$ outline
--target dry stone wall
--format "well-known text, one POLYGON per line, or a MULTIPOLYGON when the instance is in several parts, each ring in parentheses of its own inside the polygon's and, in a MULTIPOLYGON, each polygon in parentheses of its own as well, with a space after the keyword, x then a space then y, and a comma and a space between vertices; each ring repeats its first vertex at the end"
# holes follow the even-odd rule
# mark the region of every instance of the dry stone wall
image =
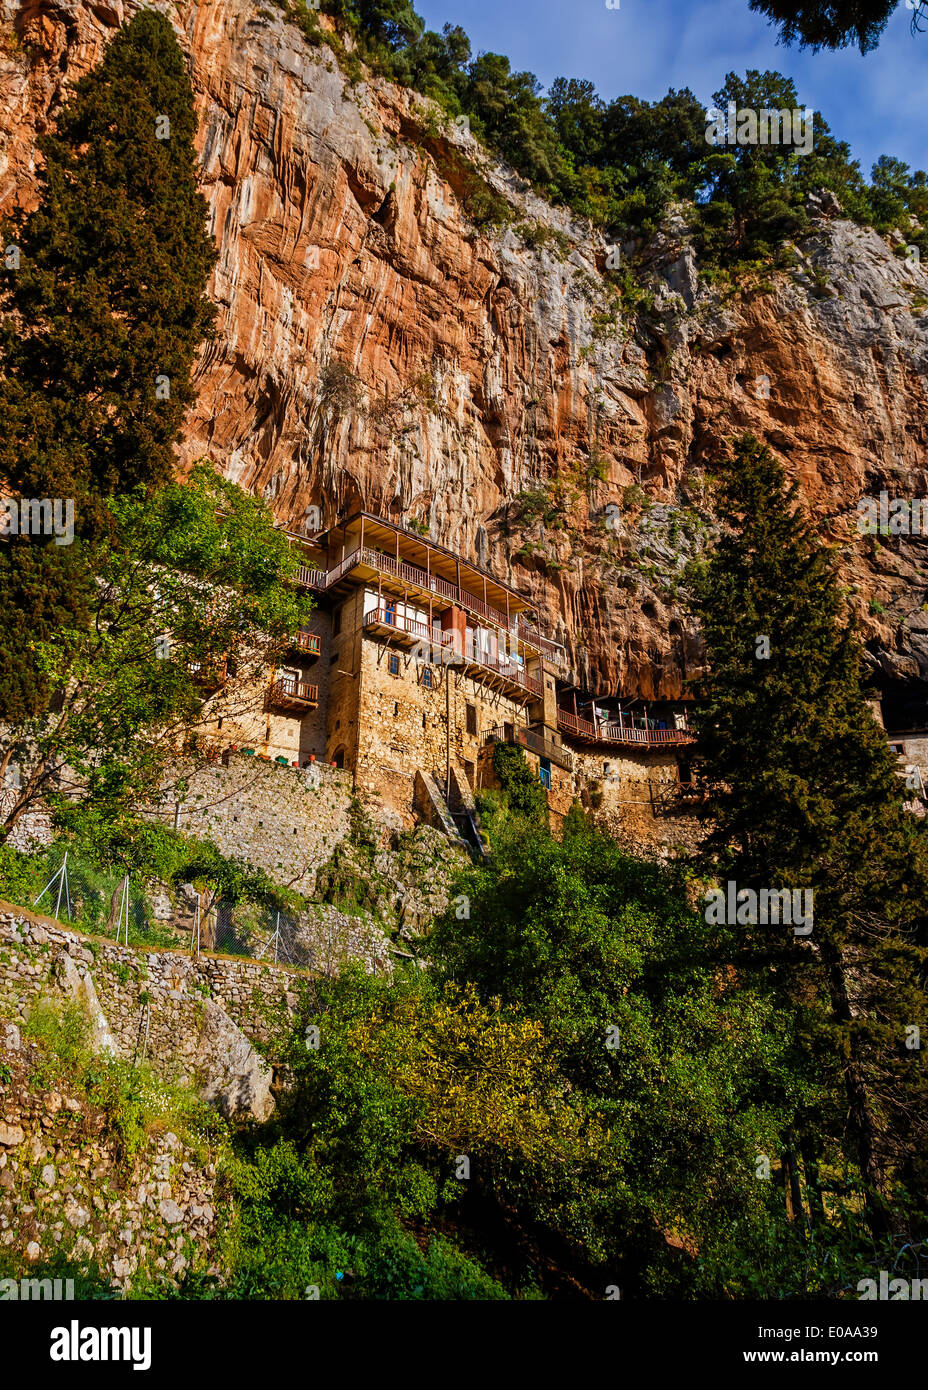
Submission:
POLYGON ((36 1045, 23 1040, 16 1024, 0 1021, 0 1058, 4 1079, 0 1089, 0 1261, 42 1276, 42 1265, 57 1255, 83 1265, 93 1261, 114 1287, 124 1289, 138 1272, 178 1280, 192 1264, 208 1274, 220 1272, 210 1263, 221 1218, 215 1145, 195 1155, 170 1131, 152 1136, 128 1165, 114 1137, 104 1133, 105 1114, 63 1082, 51 1089, 36 1072, 40 1059, 36 1045))
POLYGON ((89 937, 11 907, 0 911, 0 1012, 20 1023, 41 995, 69 995, 68 976, 73 969, 82 976, 88 973, 119 1055, 131 1057, 147 1035, 147 1059, 158 1073, 173 1080, 192 1074, 211 1001, 219 1006, 245 1037, 262 1043, 298 1008, 300 993, 310 980, 307 972, 273 964, 211 956, 195 960, 179 951, 143 952, 97 937, 89 937))
POLYGON ((159 814, 170 819, 177 801, 182 801, 177 827, 187 834, 212 841, 227 857, 248 861, 279 883, 311 893, 316 870, 329 859, 333 850, 350 832, 351 774, 317 762, 298 770, 239 753, 230 753, 225 762, 194 769, 174 768, 172 782, 182 777, 187 784, 183 793, 165 793, 159 814))

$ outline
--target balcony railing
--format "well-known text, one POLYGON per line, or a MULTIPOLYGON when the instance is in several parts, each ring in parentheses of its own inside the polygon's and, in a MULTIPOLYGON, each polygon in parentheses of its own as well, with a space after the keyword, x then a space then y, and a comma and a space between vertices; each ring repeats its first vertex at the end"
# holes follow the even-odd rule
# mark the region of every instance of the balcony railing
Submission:
POLYGON ((557 718, 558 727, 578 737, 591 739, 595 733, 594 725, 564 710, 558 709, 557 718))
POLYGON ((300 564, 297 575, 298 582, 305 587, 318 590, 324 590, 327 586, 327 576, 325 571, 315 569, 300 564))
POLYGON ((268 700, 271 705, 289 710, 315 708, 318 704, 318 686, 289 677, 281 677, 272 683, 269 691, 268 700))
POLYGON ((540 698, 543 692, 542 683, 527 674, 522 666, 507 659, 493 658, 487 654, 479 653, 469 644, 465 657, 466 661, 480 666, 518 684, 531 694, 540 698))
POLYGON ((372 611, 365 616, 364 622, 367 627, 382 626, 390 628, 401 634, 409 635, 423 641, 432 643, 439 647, 449 647, 453 644, 454 634, 434 627, 430 629, 428 624, 397 613, 393 609, 381 607, 372 611))
POLYGON ((310 656, 319 657, 321 649, 320 636, 303 631, 299 631, 291 636, 291 645, 296 649, 310 656))
POLYGON ((609 741, 633 744, 640 743, 650 746, 685 744, 693 741, 693 736, 687 729, 659 729, 653 728, 641 729, 611 721, 599 725, 599 733, 609 741))
POLYGON ((609 721, 596 725, 564 710, 557 710, 557 726, 572 737, 588 742, 657 747, 689 744, 693 742, 693 735, 686 729, 636 728, 623 722, 609 721))
MULTIPOLYGON (((381 551, 358 547, 328 572, 312 570, 305 566, 300 567, 299 580, 306 587, 323 591, 331 587, 352 569, 361 564, 416 587, 436 594, 504 629, 508 629, 512 621, 503 611, 443 578, 381 551)), ((559 665, 566 668, 566 659, 563 649, 520 617, 518 621, 518 631, 528 645, 534 646, 559 665)))
MULTIPOLYGON (((382 626, 390 628, 401 634, 405 634, 448 650, 450 656, 446 659, 440 650, 436 657, 436 664, 442 661, 448 661, 454 648, 454 632, 431 628, 427 624, 397 613, 390 609, 378 608, 366 615, 364 622, 366 627, 382 626)), ((522 666, 507 659, 500 660, 474 650, 472 642, 468 642, 464 656, 457 655, 453 662, 475 665, 501 676, 519 685, 537 697, 542 695, 543 688, 541 683, 526 674, 522 666)))
POLYGON ((508 726, 495 726, 486 732, 484 742, 516 743, 557 764, 569 771, 573 770, 573 757, 569 750, 539 734, 534 730, 519 726, 508 726))
POLYGON ((562 648, 552 641, 546 638, 535 628, 520 616, 518 624, 518 632, 529 645, 534 645, 547 655, 559 666, 566 667, 566 656, 562 648))

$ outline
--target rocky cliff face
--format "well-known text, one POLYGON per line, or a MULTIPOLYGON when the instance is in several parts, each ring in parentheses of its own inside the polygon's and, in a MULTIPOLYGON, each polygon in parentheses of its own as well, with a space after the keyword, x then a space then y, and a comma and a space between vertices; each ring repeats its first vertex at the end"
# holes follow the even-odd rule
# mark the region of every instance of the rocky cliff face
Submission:
MULTIPOLYGON (((542 622, 568 639, 580 682, 600 693, 677 694, 699 658, 695 633, 679 607, 679 570, 707 532, 704 473, 722 442, 746 428, 768 441, 797 478, 826 535, 840 545, 876 660, 890 682, 928 680, 928 614, 920 612, 926 584, 918 539, 875 547, 855 534, 856 502, 863 495, 928 496, 925 461, 928 277, 875 234, 850 224, 824 202, 790 273, 732 294, 704 284, 695 270, 682 218, 672 219, 648 253, 650 301, 635 314, 603 277, 607 249, 598 233, 544 203, 420 97, 377 80, 351 86, 327 46, 313 47, 278 13, 243 0, 191 1, 165 8, 187 53, 199 112, 202 185, 220 254, 213 285, 221 332, 200 357, 198 403, 188 422, 183 459, 210 455, 230 477, 268 497, 280 519, 298 527, 309 505, 321 505, 326 526, 359 507, 428 526, 433 539, 475 556, 502 577, 533 593, 542 622), (485 224, 491 191, 511 207, 507 226, 485 224)), ((131 6, 119 0, 5 0, 0 77, 6 132, 0 139, 0 208, 33 196, 35 134, 50 127, 69 82, 93 65, 131 6)))

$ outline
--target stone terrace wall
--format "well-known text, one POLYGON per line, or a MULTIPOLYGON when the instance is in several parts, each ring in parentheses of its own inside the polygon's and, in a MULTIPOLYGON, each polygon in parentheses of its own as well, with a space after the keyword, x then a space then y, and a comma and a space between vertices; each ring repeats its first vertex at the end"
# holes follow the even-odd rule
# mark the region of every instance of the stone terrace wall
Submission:
POLYGON ((170 1131, 151 1136, 129 1168, 121 1159, 115 1139, 103 1134, 105 1115, 82 1095, 72 1095, 66 1082, 51 1090, 33 1074, 40 1056, 35 1045, 22 1040, 17 1026, 0 1021, 0 1056, 7 1079, 0 1089, 0 1251, 26 1272, 32 1267, 41 1279, 41 1264, 57 1254, 80 1263, 93 1259, 115 1286, 123 1288, 141 1267, 154 1277, 179 1278, 191 1263, 212 1273, 219 1272, 211 1263, 218 1224, 215 1151, 194 1155, 170 1131))
MULTIPOLYGON (((298 770, 240 754, 230 754, 226 765, 217 764, 189 771, 178 827, 181 831, 212 842, 228 857, 248 861, 269 874, 276 881, 296 887, 300 892, 311 892, 315 870, 329 859, 333 850, 349 833, 352 774, 317 762, 298 770)), ((160 812, 171 823, 177 796, 165 799, 160 812)), ((183 766, 174 769, 174 776, 184 776, 183 766)))
POLYGON ((166 1078, 188 1076, 196 1058, 208 999, 220 1005, 246 1037, 260 1042, 269 1037, 276 1023, 293 1014, 309 977, 304 970, 208 955, 195 960, 180 952, 166 951, 147 953, 96 937, 88 937, 12 907, 0 907, 0 1012, 20 1023, 41 994, 68 994, 67 977, 89 977, 119 1054, 131 1057, 137 1045, 146 995, 149 1012, 147 1056, 154 1069, 166 1078))

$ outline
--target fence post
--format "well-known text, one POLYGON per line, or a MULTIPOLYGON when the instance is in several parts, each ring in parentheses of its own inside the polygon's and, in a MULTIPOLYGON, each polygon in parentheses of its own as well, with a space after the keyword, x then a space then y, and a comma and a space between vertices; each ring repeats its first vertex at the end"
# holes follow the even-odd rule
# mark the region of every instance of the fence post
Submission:
POLYGON ((130 877, 127 873, 123 878, 119 913, 117 924, 116 941, 118 945, 121 930, 124 922, 124 938, 126 947, 128 947, 129 903, 129 889, 130 877))
POLYGON ((62 891, 65 895, 68 921, 71 922, 70 897, 67 876, 67 864, 68 852, 66 851, 60 868, 52 877, 32 904, 33 907, 37 906, 45 895, 58 879, 58 895, 54 914, 57 918, 60 910, 62 891))
POLYGON ((200 899, 198 894, 195 916, 195 921, 191 933, 191 954, 194 959, 198 959, 200 950, 200 899))

